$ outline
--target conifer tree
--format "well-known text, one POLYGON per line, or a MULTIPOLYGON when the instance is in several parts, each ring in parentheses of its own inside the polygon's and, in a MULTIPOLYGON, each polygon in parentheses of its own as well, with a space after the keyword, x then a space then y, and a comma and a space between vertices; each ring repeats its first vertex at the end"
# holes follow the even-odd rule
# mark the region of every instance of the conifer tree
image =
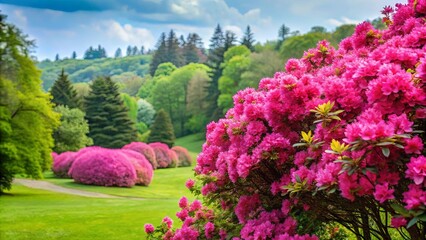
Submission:
POLYGON ((254 35, 251 30, 250 26, 248 25, 245 32, 243 37, 241 41, 241 45, 245 45, 252 53, 254 50, 254 45, 255 41, 253 35, 254 35))
POLYGON ((121 48, 117 48, 117 49, 114 56, 115 58, 119 58, 122 57, 122 52, 121 48))
POLYGON ((199 35, 195 33, 190 33, 188 35, 183 48, 183 56, 185 60, 185 64, 192 63, 199 63, 204 61, 205 57, 202 47, 203 44, 201 39, 199 35))
POLYGON ((152 60, 150 64, 150 72, 151 76, 154 76, 156 70, 159 64, 160 65, 162 63, 167 62, 167 55, 166 36, 164 32, 163 32, 160 37, 157 43, 157 49, 154 54, 152 60))
POLYGON ((167 45, 167 62, 171 62, 172 63, 176 66, 179 67, 183 65, 183 59, 181 53, 179 40, 176 36, 175 32, 172 30, 170 30, 166 43, 167 45))
POLYGON ((86 118, 88 121, 90 130, 89 135, 94 141, 94 145, 110 148, 120 148, 126 144, 136 140, 136 132, 134 124, 130 119, 128 115, 128 109, 125 107, 118 91, 118 86, 108 77, 99 77, 94 80, 91 86, 91 91, 86 98, 86 118))
POLYGON ((73 51, 71 57, 71 59, 76 59, 77 57, 77 55, 75 51, 73 51))
POLYGON ((131 56, 132 52, 132 47, 129 45, 127 48, 126 52, 126 56, 131 56))
POLYGON ((50 92, 53 97, 51 101, 56 105, 64 105, 69 107, 70 108, 78 108, 81 106, 79 100, 77 96, 77 93, 68 77, 65 73, 63 68, 60 74, 51 89, 50 92))
POLYGON ((167 112, 162 109, 160 109, 157 113, 154 122, 150 128, 151 132, 149 137, 148 140, 149 143, 156 142, 161 142, 166 144, 170 147, 174 146, 175 137, 172 123, 170 117, 167 113, 167 112))

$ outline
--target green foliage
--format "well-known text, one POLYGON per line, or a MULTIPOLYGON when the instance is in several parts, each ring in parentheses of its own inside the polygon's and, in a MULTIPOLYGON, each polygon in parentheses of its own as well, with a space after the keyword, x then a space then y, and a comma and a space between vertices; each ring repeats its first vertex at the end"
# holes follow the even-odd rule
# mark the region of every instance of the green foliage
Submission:
POLYGON ((160 109, 157 113, 154 122, 150 128, 151 132, 149 137, 148 140, 149 143, 156 142, 161 142, 166 144, 170 147, 174 146, 175 137, 171 120, 167 112, 162 109, 160 109))
POLYGON ((55 141, 55 145, 53 149, 55 152, 60 153, 67 151, 76 151, 84 147, 89 146, 93 144, 93 140, 86 135, 89 133, 89 126, 85 118, 85 114, 80 110, 75 108, 73 109, 68 108, 67 106, 60 105, 53 109, 61 115, 61 124, 58 129, 54 132, 53 136, 55 141))
POLYGON ((123 93, 122 92, 121 97, 125 106, 128 110, 128 115, 131 120, 135 123, 137 122, 138 108, 137 102, 135 98, 125 93, 123 93))
POLYGON ((86 98, 86 118, 88 121, 90 129, 89 135, 93 140, 95 145, 110 148, 120 148, 126 144, 136 140, 136 131, 134 125, 128 115, 128 110, 124 105, 119 93, 117 85, 108 77, 99 77, 94 80, 91 86, 91 91, 86 98))
POLYGON ((242 45, 240 46, 232 47, 224 54, 223 73, 219 81, 218 86, 220 93, 217 104, 222 109, 224 113, 233 106, 233 101, 232 97, 237 91, 242 88, 238 85, 241 81, 243 73, 248 70, 250 63, 250 50, 246 46, 242 45))
POLYGON ((195 115, 199 114, 204 115, 207 108, 207 104, 205 100, 207 96, 207 88, 211 80, 207 72, 200 69, 195 71, 192 76, 187 85, 186 110, 189 115, 195 115))
POLYGON ((36 65, 42 70, 43 89, 48 90, 52 86, 60 73, 61 69, 65 69, 69 75, 69 79, 72 83, 89 82, 96 77, 107 75, 113 77, 128 72, 138 76, 143 76, 148 72, 151 55, 136 55, 138 56, 133 56, 118 58, 105 58, 89 60, 73 59, 69 59, 53 62, 49 60, 42 61, 36 65))
POLYGON ((331 43, 336 47, 337 47, 341 40, 342 40, 347 37, 351 36, 354 32, 355 28, 356 25, 352 24, 344 24, 346 25, 342 25, 336 28, 334 32, 332 34, 332 41, 331 43))
POLYGON ((51 163, 51 153, 53 145, 52 131, 59 125, 59 115, 52 110, 52 105, 50 102, 50 95, 41 90, 40 72, 36 69, 35 65, 28 55, 28 49, 32 43, 14 26, 5 22, 5 16, 0 14, 0 60, 0 140, 1 169, 0 192, 6 189, 10 188, 10 182, 15 174, 20 174, 27 175, 34 178, 42 178, 42 172, 50 167, 51 163))
POLYGON ((147 126, 151 125, 154 119, 155 113, 154 107, 147 101, 143 99, 139 99, 137 102, 137 122, 139 123, 143 123, 147 126))
POLYGON ((254 35, 251 30, 250 26, 247 26, 246 31, 245 30, 244 35, 241 41, 241 45, 242 45, 246 46, 252 53, 254 50, 254 45, 255 41, 253 35, 254 35))
POLYGON ((98 48, 96 49, 91 46, 85 51, 84 55, 84 59, 93 59, 106 58, 107 56, 105 48, 101 47, 101 45, 98 45, 98 48))
POLYGON ((258 85, 261 79, 267 77, 271 77, 277 72, 283 69, 283 62, 280 58, 278 52, 267 49, 262 51, 253 53, 249 56, 249 65, 247 69, 242 73, 240 82, 239 83, 239 88, 243 89, 248 87, 257 88, 258 85))
POLYGON ((287 38, 283 43, 280 48, 280 55, 283 59, 287 60, 291 58, 302 58, 304 51, 315 47, 318 41, 324 40, 328 40, 332 39, 330 33, 318 32, 310 32, 303 35, 295 36, 287 38))
POLYGON ((135 73, 131 72, 125 72, 118 75, 116 75, 111 77, 113 81, 117 83, 119 86, 119 90, 121 93, 125 93, 131 96, 136 96, 140 87, 141 87, 145 80, 145 79, 139 76, 135 75, 135 73))
POLYGON ((81 107, 81 105, 76 91, 69 80, 68 81, 68 77, 69 76, 64 73, 64 69, 62 69, 61 73, 50 90, 50 94, 52 95, 52 102, 56 105, 62 105, 67 106, 71 108, 76 108, 81 107))
POLYGON ((172 63, 170 62, 164 62, 166 63, 161 63, 157 68, 155 72, 154 77, 167 76, 172 75, 170 74, 178 68, 172 63))

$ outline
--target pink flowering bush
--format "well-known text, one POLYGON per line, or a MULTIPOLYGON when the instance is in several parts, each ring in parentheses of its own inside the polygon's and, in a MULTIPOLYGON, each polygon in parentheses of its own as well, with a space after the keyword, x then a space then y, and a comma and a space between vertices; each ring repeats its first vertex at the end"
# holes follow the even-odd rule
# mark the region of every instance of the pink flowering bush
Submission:
POLYGON ((54 174, 56 177, 65 178, 71 178, 68 174, 68 172, 75 159, 77 153, 75 152, 67 151, 69 152, 64 152, 60 154, 53 155, 53 161, 52 170, 54 174))
POLYGON ((131 150, 125 149, 122 149, 118 150, 114 150, 124 154, 128 161, 132 163, 134 168, 136 172, 136 179, 135 184, 138 185, 148 186, 151 182, 153 178, 153 169, 151 164, 145 157, 145 156, 137 152, 131 150))
POLYGON ((178 157, 175 152, 172 151, 166 144, 158 142, 154 142, 156 143, 150 143, 149 145, 154 151, 156 160, 158 165, 156 166, 159 168, 169 168, 176 167, 178 162, 178 157))
POLYGON ((195 170, 198 179, 195 187, 191 184, 192 192, 203 196, 208 207, 201 207, 203 213, 197 214, 186 206, 177 215, 183 222, 182 228, 175 230, 168 229, 163 235, 164 239, 181 239, 202 236, 224 239, 319 239, 315 236, 317 223, 340 223, 360 239, 392 239, 390 228, 398 228, 393 233, 400 234, 399 239, 426 239, 426 166, 424 145, 426 124, 426 73, 426 0, 409 0, 407 4, 397 4, 396 8, 386 7, 383 11, 388 30, 377 30, 368 22, 360 23, 352 36, 342 40, 337 50, 325 41, 319 42, 316 48, 306 51, 302 58, 289 60, 286 66, 286 72, 277 72, 273 78, 262 79, 257 90, 246 89, 234 95, 234 107, 228 111, 225 118, 207 125, 206 141, 198 158, 195 170), (184 238, 175 237, 184 233, 184 238))
POLYGON ((135 168, 132 161, 128 160, 128 156, 124 153, 118 150, 109 149, 98 147, 89 147, 79 151, 76 158, 68 173, 73 178, 75 182, 92 185, 128 187, 134 186, 138 180, 135 168))
POLYGON ((178 167, 184 167, 191 166, 192 162, 192 159, 187 149, 183 147, 179 146, 175 146, 170 149, 175 152, 178 158, 178 167))
POLYGON ((122 147, 122 149, 129 149, 140 153, 144 155, 147 160, 149 161, 152 166, 154 170, 157 169, 157 163, 154 150, 148 144, 141 142, 132 142, 122 147))

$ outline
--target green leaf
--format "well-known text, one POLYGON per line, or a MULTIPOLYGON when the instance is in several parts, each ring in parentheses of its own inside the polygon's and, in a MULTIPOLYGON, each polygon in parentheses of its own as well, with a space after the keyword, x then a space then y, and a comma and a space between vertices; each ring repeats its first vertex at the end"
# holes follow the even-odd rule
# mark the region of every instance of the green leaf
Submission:
POLYGON ((381 143, 377 143, 376 146, 384 146, 393 145, 396 143, 390 142, 379 142, 381 143))
POLYGON ((418 219, 424 222, 426 222, 426 213, 421 214, 423 215, 417 216, 418 219))
POLYGON ((389 148, 384 147, 386 148, 382 148, 382 152, 385 157, 389 157, 390 153, 390 152, 389 148))
POLYGON ((406 228, 408 229, 409 228, 416 224, 418 221, 419 220, 418 217, 415 217, 409 221, 406 228))
POLYGON ((400 214, 405 217, 409 216, 410 215, 407 209, 404 208, 404 207, 397 203, 393 203, 389 205, 394 209, 396 213, 400 214))
POLYGON ((306 146, 308 145, 305 143, 296 143, 291 146, 295 147, 299 147, 306 146))

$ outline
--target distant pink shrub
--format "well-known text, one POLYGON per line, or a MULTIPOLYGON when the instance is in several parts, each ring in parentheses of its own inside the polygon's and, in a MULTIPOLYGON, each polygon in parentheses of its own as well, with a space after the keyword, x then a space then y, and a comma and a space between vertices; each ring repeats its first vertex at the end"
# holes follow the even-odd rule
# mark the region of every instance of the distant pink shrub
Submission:
POLYGON ((131 143, 126 145, 121 149, 129 149, 140 153, 144 155, 147 160, 149 161, 152 166, 153 169, 157 169, 158 165, 156 160, 156 156, 154 150, 148 144, 141 142, 133 142, 131 143))
POLYGON ((69 175, 73 178, 75 182, 92 185, 128 187, 135 185, 137 179, 135 167, 133 165, 124 154, 117 150, 108 149, 99 147, 90 147, 83 149, 79 152, 77 157, 69 171, 69 175))
POLYGON ((172 151, 173 151, 177 154, 178 158, 178 167, 182 167, 191 166, 192 162, 192 159, 187 149, 183 147, 179 146, 174 146, 173 148, 172 146, 172 151))
POLYGON ((144 155, 135 151, 127 149, 119 149, 121 150, 116 150, 124 154, 127 158, 133 165, 135 169, 137 178, 136 179, 136 183, 137 185, 141 185, 148 186, 151 182, 153 178, 153 169, 151 163, 146 159, 144 155))
POLYGON ((52 170, 55 176, 62 178, 69 178, 68 172, 76 157, 77 153, 75 152, 67 151, 69 152, 64 152, 60 154, 56 154, 53 161, 52 170))
POLYGON ((154 142, 156 143, 151 143, 149 144, 153 149, 155 153, 156 159, 158 164, 158 168, 170 168, 175 167, 177 166, 178 158, 176 154, 171 150, 169 148, 166 144, 158 142, 154 142))

